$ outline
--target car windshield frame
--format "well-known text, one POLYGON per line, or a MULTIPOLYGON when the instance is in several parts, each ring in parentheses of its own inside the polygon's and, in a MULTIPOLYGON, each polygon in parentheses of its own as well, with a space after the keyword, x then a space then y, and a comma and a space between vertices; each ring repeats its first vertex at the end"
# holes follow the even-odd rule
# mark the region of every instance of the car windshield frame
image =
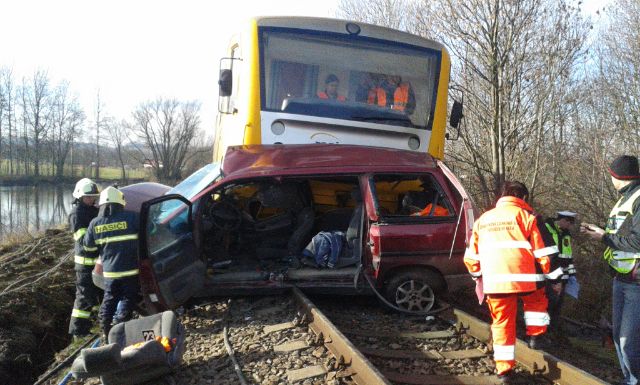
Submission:
MULTIPOLYGON (((198 170, 185 179, 180 183, 165 193, 165 196, 178 194, 192 202, 200 193, 210 185, 222 177, 221 167, 219 163, 214 162, 207 165, 198 170)), ((162 223, 174 217, 182 206, 180 200, 169 200, 162 203, 149 217, 152 222, 162 223)))
MULTIPOLYGON (((363 36, 296 28, 259 26, 259 35, 261 106, 262 111, 285 113, 346 120, 363 123, 378 123, 431 130, 433 125, 441 68, 442 54, 440 50, 394 41, 363 36), (359 52, 365 57, 377 57, 383 59, 387 56, 405 62, 404 66, 395 64, 393 60, 381 60, 367 68, 356 67, 342 63, 338 60, 328 66, 326 61, 296 62, 297 59, 277 53, 278 49, 282 50, 287 48, 275 48, 272 39, 289 40, 292 47, 296 41, 301 45, 334 47, 334 53, 341 49, 345 52, 359 52), (393 88, 386 79, 399 76, 403 79, 406 74, 412 75, 414 80, 408 79, 414 101, 415 111, 405 114, 406 119, 400 119, 395 115, 399 112, 391 107, 382 107, 362 99, 364 89, 370 94, 372 89, 387 89, 387 96, 393 88), (327 99, 318 97, 325 77, 329 79, 333 67, 342 71, 341 91, 349 90, 345 100, 328 99, 332 105, 327 108, 327 99), (286 65, 298 68, 304 75, 298 74, 303 84, 297 84, 299 91, 281 95, 287 87, 281 84, 286 80, 280 74, 286 65), (318 100, 317 106, 308 102, 314 99, 318 100), (390 71, 382 71, 382 67, 390 71)), ((293 74, 288 81, 292 82, 293 74)))
POLYGON ((222 177, 220 163, 214 162, 203 167, 195 172, 164 194, 165 195, 177 194, 181 195, 190 201, 208 186, 222 177))

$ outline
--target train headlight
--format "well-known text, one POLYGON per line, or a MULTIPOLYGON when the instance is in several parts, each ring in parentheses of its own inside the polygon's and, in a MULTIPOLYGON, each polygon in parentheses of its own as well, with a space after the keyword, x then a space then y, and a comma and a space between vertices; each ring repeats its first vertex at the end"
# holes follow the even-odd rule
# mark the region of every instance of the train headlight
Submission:
POLYGON ((276 135, 281 135, 283 134, 285 130, 285 126, 282 122, 278 121, 276 121, 272 123, 271 128, 272 133, 276 135))
POLYGON ((418 149, 420 145, 420 141, 419 138, 415 137, 411 137, 408 141, 408 145, 411 150, 416 150, 418 149))

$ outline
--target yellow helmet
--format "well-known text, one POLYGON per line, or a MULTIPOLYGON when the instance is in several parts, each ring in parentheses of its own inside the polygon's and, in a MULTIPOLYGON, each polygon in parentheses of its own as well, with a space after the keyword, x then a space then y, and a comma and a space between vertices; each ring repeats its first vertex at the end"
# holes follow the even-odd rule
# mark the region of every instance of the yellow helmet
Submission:
POLYGON ((89 178, 83 178, 76 183, 72 196, 77 199, 81 199, 81 198, 86 196, 91 197, 97 197, 99 194, 98 185, 89 178))
POLYGON ((121 191, 114 187, 110 186, 101 192, 99 201, 99 205, 110 203, 116 203, 125 206, 126 202, 125 203, 124 195, 121 191))

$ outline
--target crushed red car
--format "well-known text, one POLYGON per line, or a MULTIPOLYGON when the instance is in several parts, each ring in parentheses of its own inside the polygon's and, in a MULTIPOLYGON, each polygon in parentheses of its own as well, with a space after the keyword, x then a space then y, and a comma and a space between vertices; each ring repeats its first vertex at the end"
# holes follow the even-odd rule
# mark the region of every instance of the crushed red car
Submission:
MULTIPOLYGON (((287 145, 241 146, 229 148, 222 164, 209 164, 161 196, 149 200, 141 204, 141 230, 139 235, 140 281, 145 305, 152 311, 175 308, 192 297, 273 292, 294 286, 303 290, 338 295, 377 291, 388 301, 404 311, 423 313, 431 310, 437 296, 453 284, 470 283, 462 259, 476 213, 474 205, 453 173, 440 161, 427 154, 392 149, 344 145, 317 144, 313 145, 287 145)), ((144 184, 125 187, 126 200, 140 200, 136 195, 149 194, 144 184)))

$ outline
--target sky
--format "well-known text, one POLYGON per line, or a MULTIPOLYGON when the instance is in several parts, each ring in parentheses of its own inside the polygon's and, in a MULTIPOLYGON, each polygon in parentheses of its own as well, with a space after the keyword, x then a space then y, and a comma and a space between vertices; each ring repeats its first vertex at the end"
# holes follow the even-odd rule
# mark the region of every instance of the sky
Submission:
POLYGON ((161 96, 202 102, 202 127, 212 136, 217 106, 219 59, 224 56, 229 39, 250 16, 289 15, 330 17, 334 15, 338 0, 305 1, 277 0, 252 1, 246 0, 174 0, 111 0, 107 1, 85 0, 0 0, 2 19, 0 26, 0 65, 12 68, 17 79, 32 75, 37 68, 47 70, 52 81, 68 80, 72 89, 76 92, 89 119, 93 116, 98 92, 104 105, 103 112, 120 119, 127 118, 139 103, 161 96))
MULTIPOLYGON (((37 68, 46 70, 54 84, 63 79, 69 81, 72 90, 76 92, 89 120, 93 117, 98 91, 103 105, 103 112, 118 119, 129 119, 131 113, 139 103, 161 96, 174 97, 180 100, 199 100, 202 104, 201 115, 202 125, 208 137, 212 136, 217 108, 217 82, 219 59, 224 56, 229 39, 250 16, 284 15, 333 17, 340 0, 107 0, 0 0, 2 19, 0 26, 0 65, 12 68, 17 79, 32 75, 37 68)), ((582 6, 586 14, 591 14, 611 0, 585 0, 582 6)))

